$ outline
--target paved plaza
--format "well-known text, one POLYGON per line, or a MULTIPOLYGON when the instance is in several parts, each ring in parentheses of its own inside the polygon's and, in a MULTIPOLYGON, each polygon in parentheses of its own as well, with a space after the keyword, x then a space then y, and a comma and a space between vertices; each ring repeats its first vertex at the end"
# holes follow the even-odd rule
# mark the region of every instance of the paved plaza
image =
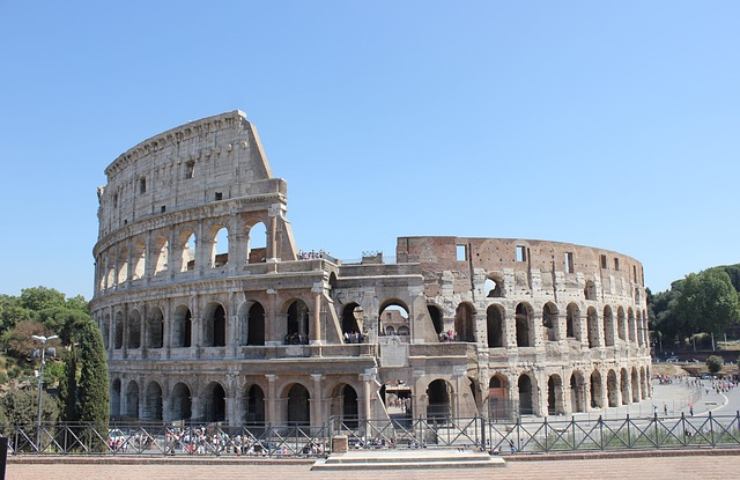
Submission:
POLYGON ((737 478, 737 473, 740 469, 740 456, 689 456, 681 457, 611 458, 605 459, 526 461, 510 461, 505 468, 481 469, 449 469, 343 472, 311 472, 308 465, 117 465, 113 464, 85 465, 68 465, 12 464, 8 466, 7 478, 11 480, 35 480, 47 478, 58 480, 100 479, 105 480, 133 480, 142 479, 175 480, 186 479, 190 480, 271 479, 311 480, 330 479, 376 480, 381 477, 385 480, 411 480, 415 479, 432 480, 463 479, 468 478, 505 480, 554 479, 617 479, 622 480, 626 478, 658 480, 697 479, 705 480, 737 478))

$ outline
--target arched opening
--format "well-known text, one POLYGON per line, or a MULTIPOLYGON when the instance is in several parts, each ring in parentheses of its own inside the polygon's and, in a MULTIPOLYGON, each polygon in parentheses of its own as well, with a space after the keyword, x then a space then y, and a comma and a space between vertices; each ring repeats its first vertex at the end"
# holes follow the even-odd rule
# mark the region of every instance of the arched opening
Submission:
POLYGON ((503 308, 498 305, 490 305, 487 309, 487 332, 488 348, 494 348, 503 347, 503 308))
POLYGON ((144 411, 143 413, 144 419, 148 420, 161 421, 163 418, 163 405, 162 403, 163 395, 161 387, 157 382, 151 381, 146 388, 144 411))
POLYGON ((185 305, 180 305, 175 309, 174 318, 173 331, 172 335, 173 341, 173 347, 178 348, 187 347, 191 347, 192 329, 192 316, 190 310, 185 305))
POLYGON ((128 320, 127 348, 132 349, 137 349, 141 347, 141 316, 137 310, 133 310, 129 315, 128 320))
POLYGON ((163 342, 164 320, 162 311, 158 307, 154 307, 150 310, 147 328, 147 347, 154 349, 163 348, 163 342))
POLYGON ((519 377, 518 381, 519 405, 519 415, 530 415, 534 414, 534 409, 532 381, 528 375, 524 374, 519 377))
POLYGON ((179 237, 179 248, 180 272, 195 271, 196 257, 196 239, 195 235, 190 229, 181 233, 179 237))
POLYGON ((247 392, 245 400, 246 404, 244 409, 245 415, 244 421, 248 424, 255 424, 260 425, 265 423, 265 396, 261 387, 257 385, 252 385, 247 392))
POLYGON ((623 405, 627 405, 630 403, 629 384, 629 376, 626 369, 622 368, 620 371, 620 381, 621 399, 623 405))
POLYGON ((154 244, 155 260, 154 275, 157 275, 168 270, 169 260, 169 243, 167 239, 163 237, 159 237, 155 239, 154 244))
POLYGON ((601 376, 598 370, 594 370, 590 377, 591 408, 603 408, 602 397, 603 397, 602 386, 602 381, 601 376))
POLYGON ((584 290, 584 295, 586 300, 588 300, 592 301, 596 300, 596 289, 595 284, 592 280, 588 280, 586 283, 584 290))
POLYGON ((531 333, 530 328, 532 317, 531 307, 524 303, 519 303, 516 308, 516 312, 515 316, 516 320, 516 329, 517 347, 528 347, 533 346, 531 340, 531 333))
POLYGON ((395 335, 400 327, 403 326, 409 327, 409 310, 402 302, 395 300, 390 300, 385 302, 384 302, 379 315, 379 335, 395 335))
POLYGON ((310 396, 308 390, 302 385, 296 383, 289 387, 287 398, 287 413, 286 417, 289 424, 306 425, 310 425, 310 396))
POLYGON ((438 306, 429 304, 431 305, 427 305, 428 312, 431 318, 434 329, 437 335, 441 335, 444 331, 444 325, 442 311, 438 306))
POLYGON ((429 385, 426 392, 428 397, 427 414, 427 418, 438 420, 448 420, 451 416, 451 403, 452 389, 449 383, 441 379, 432 381, 429 385))
POLYGON ((598 317, 596 309, 593 307, 589 307, 587 310, 587 322, 588 336, 589 348, 595 348, 600 346, 599 335, 598 317))
POLYGON ((585 384, 583 376, 580 372, 574 371, 571 376, 570 381, 571 411, 575 413, 581 412, 585 412, 585 384))
POLYGON ((183 383, 178 383, 173 387, 170 399, 170 410, 171 420, 175 421, 182 420, 190 420, 192 415, 191 410, 192 401, 191 392, 188 386, 183 383))
POLYGON ((265 346, 265 311, 263 306, 256 301, 250 308, 247 315, 247 321, 246 344, 256 346, 265 346))
POLYGON ((123 315, 121 311, 117 312, 115 317, 114 334, 114 348, 118 350, 119 349, 123 348, 124 330, 124 326, 123 315))
POLYGON ((475 342, 475 311, 472 305, 466 302, 464 302, 459 304, 456 310, 455 322, 456 340, 463 342, 475 342))
POLYGON ((637 370, 634 366, 631 371, 632 403, 636 403, 640 401, 640 390, 639 379, 637 370))
POLYGON ((620 306, 617 311, 618 325, 618 335, 620 340, 625 341, 627 336, 627 331, 626 326, 624 309, 620 306))
POLYGON ((614 346, 614 322, 613 313, 611 307, 607 305, 604 308, 603 316, 604 328, 604 341, 606 346, 614 346))
POLYGON ((559 328, 558 316, 559 314, 557 306, 553 302, 549 302, 543 306, 542 320, 544 340, 551 341, 557 341, 559 337, 558 327, 559 328))
POLYGON ((210 266, 213 268, 219 268, 224 266, 228 263, 229 249, 229 237, 227 228, 223 227, 222 228, 218 228, 212 238, 212 246, 210 258, 210 266))
POLYGON ((264 224, 260 222, 251 227, 249 233, 248 242, 247 261, 249 264, 258 263, 265 263, 267 258, 267 230, 264 224))
POLYGON ((504 296, 504 285, 503 278, 495 275, 491 275, 484 281, 484 292, 488 298, 499 298, 504 296))
POLYGON ((619 406, 620 402, 620 395, 618 383, 616 374, 613 370, 609 370, 607 374, 607 387, 608 407, 615 407, 619 406))
POLYGON ((134 381, 129 381, 126 392, 126 417, 133 419, 138 419, 139 415, 139 389, 138 384, 134 381))
POLYGON ((285 338, 285 343, 293 345, 309 344, 309 312, 308 308, 304 302, 300 300, 295 300, 289 305, 287 312, 287 334, 285 338))
POLYGON ((354 388, 347 384, 340 384, 333 389, 330 404, 331 415, 339 418, 344 424, 350 428, 356 428, 358 424, 358 418, 359 414, 358 405, 358 397, 354 388))
POLYGON ((561 376, 555 374, 548 378, 548 415, 564 414, 563 387, 561 376))
POLYGON ((580 310, 578 306, 574 303, 570 303, 567 307, 566 320, 566 338, 574 338, 580 340, 580 310))
POLYGON ((203 415, 206 422, 223 422, 226 418, 226 394, 222 385, 217 382, 212 382, 206 387, 203 402, 203 415))
POLYGON ((362 310, 358 303, 353 302, 344 306, 342 311, 341 326, 344 339, 348 343, 355 339, 361 332, 361 328, 358 319, 362 310))
POLYGON ((489 413, 489 418, 495 420, 507 418, 511 417, 511 411, 509 407, 509 388, 507 378, 501 374, 496 374, 489 381, 488 403, 489 413))
POLYGON ((111 417, 116 418, 121 415, 120 403, 121 395, 121 380, 117 378, 112 381, 111 387, 110 408, 110 413, 111 417))
POLYGON ((222 305, 218 303, 211 303, 206 308, 206 313, 204 325, 203 346, 210 347, 216 347, 225 346, 226 342, 226 318, 225 311, 222 305))
POLYGON ((633 343, 636 341, 636 333, 635 318, 634 313, 631 307, 629 307, 627 313, 628 319, 629 337, 629 341, 633 343))

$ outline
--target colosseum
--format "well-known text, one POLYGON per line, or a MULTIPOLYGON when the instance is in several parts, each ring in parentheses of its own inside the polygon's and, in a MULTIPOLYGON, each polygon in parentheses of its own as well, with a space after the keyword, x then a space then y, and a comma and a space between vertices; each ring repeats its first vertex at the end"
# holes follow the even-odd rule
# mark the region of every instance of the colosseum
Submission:
POLYGON ((273 176, 256 130, 240 110, 188 123, 145 140, 118 157, 106 168, 107 185, 99 188, 99 236, 93 252, 96 264, 92 311, 104 337, 109 358, 112 417, 142 420, 222 422, 226 425, 271 424, 323 425, 330 417, 369 419, 449 417, 511 420, 526 415, 542 416, 597 411, 650 397, 650 361, 643 268, 634 258, 603 249, 541 240, 450 237, 398 237, 395 262, 385 263, 382 253, 365 253, 361 261, 340 261, 326 252, 299 251, 287 215, 287 183, 273 176))

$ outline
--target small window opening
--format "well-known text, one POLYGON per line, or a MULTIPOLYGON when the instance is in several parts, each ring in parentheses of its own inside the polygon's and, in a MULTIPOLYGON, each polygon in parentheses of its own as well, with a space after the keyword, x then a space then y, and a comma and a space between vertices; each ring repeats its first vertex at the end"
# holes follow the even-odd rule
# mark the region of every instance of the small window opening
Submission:
POLYGON ((607 260, 607 256, 605 255, 601 255, 600 258, 601 264, 601 268, 603 269, 607 269, 608 267, 607 260))
POLYGON ((456 260, 459 261, 466 261, 467 259, 467 250, 466 245, 462 244, 458 244, 457 246, 456 244, 456 260))
POLYGON ((146 193, 147 187, 146 183, 146 179, 145 177, 141 177, 139 181, 139 189, 141 194, 142 194, 146 193))
POLYGON ((516 248, 516 261, 519 262, 525 262, 527 259, 526 247, 521 245, 517 245, 516 248))
POLYGON ((619 260, 618 258, 614 258, 614 270, 619 271, 620 267, 619 260))
POLYGON ((574 256, 573 252, 566 252, 565 255, 565 271, 568 273, 574 273, 574 256))
POLYGON ((166 206, 162 205, 164 206, 161 206, 161 213, 165 213, 166 211, 166 206))
POLYGON ((221 192, 215 192, 215 200, 217 201, 221 201, 223 198, 223 193, 221 192))
POLYGON ((185 179, 192 179, 194 176, 194 168, 195 162, 193 161, 188 161, 185 166, 185 179))

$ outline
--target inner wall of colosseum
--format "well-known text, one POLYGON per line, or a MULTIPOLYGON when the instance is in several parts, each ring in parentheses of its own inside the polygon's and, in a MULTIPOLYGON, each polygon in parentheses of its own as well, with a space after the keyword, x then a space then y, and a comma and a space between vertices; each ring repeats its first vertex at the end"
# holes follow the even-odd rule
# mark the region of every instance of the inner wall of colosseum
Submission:
POLYGON ((441 237, 402 237, 397 240, 396 263, 384 263, 382 254, 367 254, 359 262, 343 262, 324 252, 298 251, 287 215, 287 183, 272 176, 255 127, 238 110, 192 122, 152 137, 121 155, 106 170, 107 184, 99 189, 99 236, 93 252, 96 263, 92 312, 102 331, 109 358, 112 417, 152 421, 221 421, 230 425, 295 423, 321 426, 331 417, 355 420, 483 416, 499 420, 594 411, 635 402, 650 396, 650 357, 643 269, 635 259, 607 250, 564 243, 516 239, 441 237))

